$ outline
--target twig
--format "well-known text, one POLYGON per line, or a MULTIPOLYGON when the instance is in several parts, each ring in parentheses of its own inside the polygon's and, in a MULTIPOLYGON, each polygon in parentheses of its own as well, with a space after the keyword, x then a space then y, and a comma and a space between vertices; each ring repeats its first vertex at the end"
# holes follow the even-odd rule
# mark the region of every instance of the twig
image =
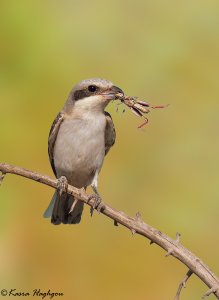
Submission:
MULTIPOLYGON (((174 250, 174 249, 171 245, 171 248, 169 248, 165 256, 167 257, 171 255, 172 255, 172 254, 174 250)), ((181 234, 177 232, 176 235, 176 237, 175 244, 178 245, 180 241, 180 238, 181 234)))
POLYGON ((219 289, 217 285, 215 286, 214 286, 207 291, 203 296, 202 299, 204 299, 214 293, 215 295, 219 290, 219 289))
POLYGON ((180 283, 175 297, 174 300, 178 300, 180 299, 180 295, 182 288, 185 288, 186 287, 186 283, 190 277, 193 273, 191 270, 188 270, 187 274, 186 272, 186 275, 180 283))
MULTIPOLYGON (((179 234, 175 241, 163 233, 152 227, 144 222, 141 218, 140 213, 137 213, 135 218, 133 218, 120 211, 118 211, 110 206, 105 204, 104 208, 101 212, 106 216, 112 219, 116 224, 120 224, 126 227, 130 230, 149 239, 151 242, 155 243, 166 251, 168 252, 171 248, 171 255, 180 261, 189 268, 190 272, 195 274, 207 285, 209 289, 205 296, 209 296, 212 292, 219 300, 219 280, 213 272, 209 268, 206 264, 205 264, 196 256, 182 245, 179 241, 179 234)), ((32 180, 36 181, 54 188, 57 188, 57 180, 51 179, 50 177, 33 172, 19 167, 13 166, 8 164, 0 163, 0 170, 3 174, 9 173, 25 177, 32 180)), ((81 201, 91 206, 92 206, 93 202, 92 200, 88 203, 89 196, 83 190, 75 188, 75 187, 68 185, 67 193, 74 196, 81 201)))

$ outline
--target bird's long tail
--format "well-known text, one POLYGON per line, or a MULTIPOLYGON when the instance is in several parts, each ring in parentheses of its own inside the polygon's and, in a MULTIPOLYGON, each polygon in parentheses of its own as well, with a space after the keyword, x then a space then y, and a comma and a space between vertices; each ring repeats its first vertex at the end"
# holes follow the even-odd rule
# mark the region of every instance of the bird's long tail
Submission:
POLYGON ((50 203, 43 216, 47 218, 51 217, 51 221, 54 225, 58 225, 62 223, 65 224, 75 224, 80 223, 81 217, 83 210, 83 206, 84 206, 83 202, 75 200, 74 197, 66 194, 62 194, 62 196, 59 195, 59 192, 55 191, 55 192, 50 203), (74 201, 78 201, 75 204, 74 209, 71 211, 72 206, 74 202, 74 201))

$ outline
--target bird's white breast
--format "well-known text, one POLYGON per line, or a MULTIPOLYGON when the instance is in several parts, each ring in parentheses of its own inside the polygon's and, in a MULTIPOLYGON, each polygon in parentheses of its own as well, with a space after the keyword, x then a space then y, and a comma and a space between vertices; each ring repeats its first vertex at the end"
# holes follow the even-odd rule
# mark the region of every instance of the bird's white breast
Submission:
POLYGON ((64 120, 61 125, 58 133, 54 148, 54 162, 58 177, 63 175, 67 177, 69 183, 77 187, 86 186, 90 184, 94 176, 95 171, 100 169, 102 165, 105 154, 105 139, 104 139, 106 119, 103 113, 93 113, 86 112, 81 118, 69 117, 64 120))

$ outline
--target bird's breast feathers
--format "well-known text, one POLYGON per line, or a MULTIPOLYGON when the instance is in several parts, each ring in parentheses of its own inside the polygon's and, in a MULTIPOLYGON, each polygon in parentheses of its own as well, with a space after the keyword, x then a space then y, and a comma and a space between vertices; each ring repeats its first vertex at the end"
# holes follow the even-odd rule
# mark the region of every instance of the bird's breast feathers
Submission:
POLYGON ((95 172, 96 169, 100 169, 102 165, 105 153, 105 141, 104 137, 106 124, 106 119, 104 114, 89 114, 89 112, 80 117, 67 117, 62 123, 59 130, 54 148, 54 161, 58 177, 59 175, 77 174, 88 173, 95 172))

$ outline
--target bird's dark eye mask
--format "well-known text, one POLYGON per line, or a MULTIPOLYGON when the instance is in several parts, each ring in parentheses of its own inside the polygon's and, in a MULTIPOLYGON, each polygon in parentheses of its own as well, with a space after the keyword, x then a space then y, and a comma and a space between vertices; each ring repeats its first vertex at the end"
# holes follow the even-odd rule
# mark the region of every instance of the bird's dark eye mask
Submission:
POLYGON ((76 101, 84 98, 87 97, 94 95, 98 93, 100 89, 95 85, 89 85, 88 88, 83 88, 85 89, 78 90, 74 92, 74 100, 76 101))

